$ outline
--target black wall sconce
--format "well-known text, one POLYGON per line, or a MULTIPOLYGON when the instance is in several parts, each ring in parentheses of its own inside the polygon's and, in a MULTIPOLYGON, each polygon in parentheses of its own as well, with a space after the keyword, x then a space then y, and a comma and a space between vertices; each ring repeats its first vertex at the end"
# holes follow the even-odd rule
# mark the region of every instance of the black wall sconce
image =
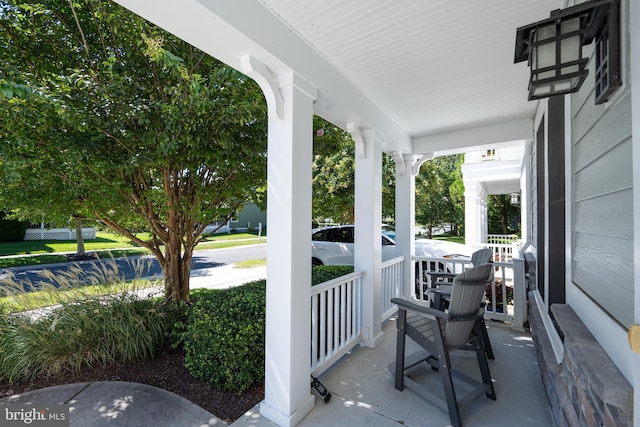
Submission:
POLYGON ((571 7, 552 11, 549 18, 518 28, 516 32, 515 63, 527 60, 531 70, 528 99, 532 100, 570 93, 578 91, 588 74, 587 66, 588 58, 582 58, 582 47, 596 40, 595 62, 595 104, 601 104, 607 101, 611 93, 621 84, 620 59, 619 0, 591 0, 571 7))

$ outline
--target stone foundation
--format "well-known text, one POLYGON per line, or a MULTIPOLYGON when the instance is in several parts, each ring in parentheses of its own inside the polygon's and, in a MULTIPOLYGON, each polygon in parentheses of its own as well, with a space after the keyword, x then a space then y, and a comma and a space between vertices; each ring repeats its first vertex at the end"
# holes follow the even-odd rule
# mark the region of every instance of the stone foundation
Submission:
POLYGON ((551 311, 559 331, 564 337, 564 354, 562 363, 557 363, 545 330, 534 298, 530 296, 530 305, 529 320, 537 351, 544 384, 547 392, 555 424, 559 427, 570 426, 605 426, 609 427, 633 426, 633 389, 572 309, 567 304, 555 304, 551 306, 551 311))

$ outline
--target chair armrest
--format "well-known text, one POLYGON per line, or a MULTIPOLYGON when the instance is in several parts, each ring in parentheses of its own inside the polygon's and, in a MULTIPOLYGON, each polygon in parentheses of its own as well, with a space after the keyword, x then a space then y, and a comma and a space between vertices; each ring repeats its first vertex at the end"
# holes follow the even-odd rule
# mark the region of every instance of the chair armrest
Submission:
POLYGON ((451 318, 448 313, 429 307, 421 305, 416 304, 404 299, 398 298, 392 298, 391 302, 399 306, 399 308, 420 313, 433 318, 441 318, 446 320, 451 318))
POLYGON ((442 272, 430 271, 432 272, 427 272, 428 275, 433 277, 434 278, 442 277, 443 278, 453 278, 459 274, 460 273, 446 272, 442 272))
POLYGON ((445 289, 437 288, 432 290, 431 289, 431 293, 435 294, 433 295, 438 295, 442 297, 450 297, 451 295, 451 289, 445 289))

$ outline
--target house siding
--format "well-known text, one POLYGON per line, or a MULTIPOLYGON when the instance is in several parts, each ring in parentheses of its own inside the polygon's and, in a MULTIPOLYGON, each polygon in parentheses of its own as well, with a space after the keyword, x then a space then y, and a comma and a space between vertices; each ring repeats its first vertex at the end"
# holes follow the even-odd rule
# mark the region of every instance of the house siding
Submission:
MULTIPOLYGON (((580 91, 566 98, 570 103, 570 140, 567 176, 570 192, 566 196, 570 227, 566 235, 570 254, 566 304, 553 304, 548 308, 556 331, 546 330, 546 309, 537 307, 536 298, 531 298, 530 323, 556 426, 590 425, 634 425, 634 389, 630 383, 634 375, 633 356, 625 350, 627 329, 634 323, 634 227, 631 83, 628 77, 609 104, 595 106, 594 97, 593 63, 591 63, 588 77, 580 91), (562 340, 562 353, 560 359, 549 339, 555 332, 562 340)), ((543 257, 542 248, 538 248, 538 256, 543 257)))
POLYGON ((592 90, 586 91, 590 96, 574 96, 572 104, 572 177, 572 282, 577 286, 621 325, 627 329, 633 322, 633 196, 633 174, 631 128, 631 107, 629 94, 624 95, 611 109, 594 103, 592 90))

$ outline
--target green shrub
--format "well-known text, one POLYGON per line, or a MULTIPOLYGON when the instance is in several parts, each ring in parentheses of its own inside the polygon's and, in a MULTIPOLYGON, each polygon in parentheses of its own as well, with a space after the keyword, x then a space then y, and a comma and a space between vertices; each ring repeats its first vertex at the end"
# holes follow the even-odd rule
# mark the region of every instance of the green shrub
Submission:
MULTIPOLYGON (((222 290, 198 289, 191 292, 192 304, 186 321, 177 321, 173 336, 175 347, 181 345, 185 351, 185 365, 192 375, 219 389, 243 392, 255 383, 264 379, 266 292, 266 280, 261 280, 245 284, 239 287, 222 290)), ((353 272, 353 266, 317 266, 312 268, 312 285, 316 285, 353 272)))
POLYGON ((78 371, 81 366, 106 365, 115 362, 124 363, 152 358, 164 345, 171 324, 167 321, 165 309, 160 303, 150 299, 141 300, 126 294, 118 296, 95 298, 73 303, 66 303, 54 310, 42 312, 40 318, 34 321, 25 315, 7 314, 0 316, 0 378, 11 380, 30 380, 42 375, 54 375, 65 370, 78 371))
POLYGON ((0 211, 0 242, 14 242, 23 241, 25 236, 26 230, 28 227, 28 223, 23 221, 6 219, 5 216, 5 212, 0 211))
POLYGON ((314 266, 312 269, 312 286, 314 286, 347 274, 353 273, 354 269, 353 266, 339 265, 323 265, 319 266, 314 266))
POLYGON ((192 375, 221 390, 246 391, 250 386, 264 378, 265 341, 266 281, 260 280, 237 287, 223 290, 204 292, 196 295, 195 301, 190 310, 186 324, 177 324, 179 337, 178 342, 185 349, 185 365, 192 375))

